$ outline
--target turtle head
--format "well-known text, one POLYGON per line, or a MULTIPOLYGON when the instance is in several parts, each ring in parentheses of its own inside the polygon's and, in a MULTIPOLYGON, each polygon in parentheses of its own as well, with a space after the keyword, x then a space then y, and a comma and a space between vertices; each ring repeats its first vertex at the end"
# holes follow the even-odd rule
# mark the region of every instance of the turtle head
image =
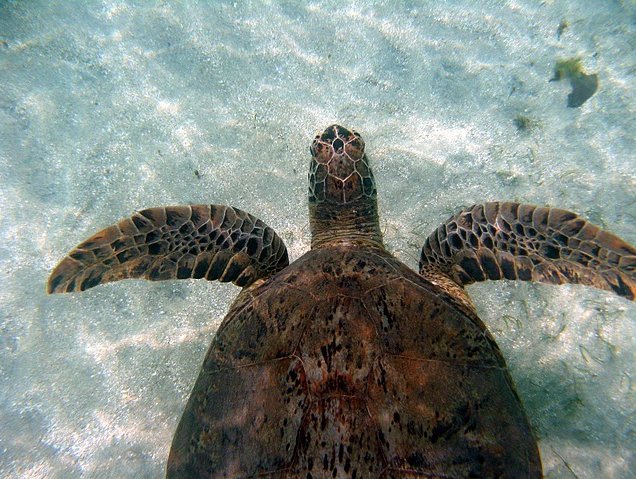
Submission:
POLYGON ((369 241, 381 244, 377 216, 377 192, 374 179, 365 150, 365 143, 358 133, 338 125, 331 125, 315 138, 311 145, 310 150, 312 156, 309 173, 309 201, 312 232, 312 247, 324 244, 327 240, 344 241, 369 241))
POLYGON ((376 196, 375 182, 364 151, 365 145, 363 140, 357 132, 351 131, 339 125, 332 125, 316 136, 310 148, 312 158, 309 175, 309 202, 320 203, 324 202, 343 205, 365 197, 370 198, 376 196))

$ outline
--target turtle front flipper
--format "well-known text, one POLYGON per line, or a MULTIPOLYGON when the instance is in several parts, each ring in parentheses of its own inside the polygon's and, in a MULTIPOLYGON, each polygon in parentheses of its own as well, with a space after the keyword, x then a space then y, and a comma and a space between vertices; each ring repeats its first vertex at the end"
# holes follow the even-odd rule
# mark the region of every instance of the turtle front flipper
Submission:
POLYGON ((616 236, 593 225, 571 212, 565 210, 507 202, 492 202, 475 205, 454 215, 436 229, 427 239, 422 249, 420 259, 420 272, 426 272, 428 268, 436 268, 449 275, 460 285, 491 279, 513 279, 557 284, 576 283, 612 291, 633 301, 636 295, 636 248, 616 236))
POLYGON ((154 281, 174 279, 201 278, 231 282, 239 286, 246 286, 259 279, 279 271, 289 264, 286 247, 280 237, 262 221, 241 210, 223 205, 193 205, 151 208, 136 213, 131 217, 101 231, 79 245, 60 262, 48 278, 47 291, 51 293, 82 291, 100 284, 130 278, 142 278, 154 281))

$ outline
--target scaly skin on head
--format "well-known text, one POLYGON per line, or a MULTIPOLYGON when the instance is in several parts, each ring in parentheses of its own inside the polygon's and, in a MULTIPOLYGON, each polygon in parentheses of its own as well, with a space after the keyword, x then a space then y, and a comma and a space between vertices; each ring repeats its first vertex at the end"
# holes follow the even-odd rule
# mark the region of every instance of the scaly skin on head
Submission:
POLYGON ((331 125, 314 139, 310 149, 312 157, 309 173, 309 209, 312 238, 311 247, 315 248, 342 243, 383 247, 382 236, 379 227, 377 209, 377 192, 373 175, 364 150, 364 142, 358 133, 350 131, 338 125, 331 125))

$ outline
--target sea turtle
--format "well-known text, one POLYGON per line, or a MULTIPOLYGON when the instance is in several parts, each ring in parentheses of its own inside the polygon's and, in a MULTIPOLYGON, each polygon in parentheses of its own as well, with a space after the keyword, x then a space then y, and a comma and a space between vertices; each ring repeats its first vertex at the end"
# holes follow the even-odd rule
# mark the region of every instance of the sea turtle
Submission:
POLYGON ((538 447, 498 346, 477 315, 463 285, 488 279, 514 279, 558 283, 579 283, 609 290, 633 300, 636 293, 636 248, 565 210, 507 202, 477 204, 456 213, 430 235, 422 247, 418 274, 385 250, 377 216, 376 187, 360 134, 332 124, 312 141, 309 180, 311 250, 290 265, 284 242, 270 227, 246 212, 224 205, 196 205, 146 209, 100 232, 78 246, 50 274, 48 292, 81 291, 106 282, 129 278, 156 280, 199 278, 232 282, 243 288, 213 339, 176 432, 168 460, 167 478, 192 478, 534 478, 542 476, 538 447))

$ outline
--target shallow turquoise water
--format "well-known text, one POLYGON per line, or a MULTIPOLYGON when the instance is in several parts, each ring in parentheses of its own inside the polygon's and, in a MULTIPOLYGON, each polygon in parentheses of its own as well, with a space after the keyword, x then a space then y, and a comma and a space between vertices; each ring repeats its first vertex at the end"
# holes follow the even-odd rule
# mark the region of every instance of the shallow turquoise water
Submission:
MULTIPOLYGON (((207 346, 237 289, 232 286, 185 281, 166 283, 130 282, 106 285, 81 295, 45 296, 46 275, 68 250, 88 235, 141 208, 167 204, 224 202, 258 215, 280 233, 295 259, 309 248, 305 198, 309 144, 314 134, 335 121, 356 129, 364 136, 379 186, 382 223, 388 248, 414 268, 422 241, 434 227, 459 208, 485 200, 512 200, 570 208, 636 244, 636 7, 633 2, 523 1, 366 2, 349 6, 339 2, 187 2, 155 5, 109 1, 99 2, 0 2, 0 283, 0 477, 161 477, 170 441, 207 346), (599 91, 580 108, 566 108, 568 82, 549 82, 557 59, 579 56, 586 72, 599 74, 599 91), (513 123, 518 114, 530 119, 530 128, 521 132, 513 123), (556 31, 563 20, 568 26, 559 37, 556 31)), ((628 478, 636 466, 635 412, 636 307, 627 301, 581 287, 556 287, 498 282, 471 286, 468 291, 500 344, 540 442, 545 474, 554 478, 628 478)))

